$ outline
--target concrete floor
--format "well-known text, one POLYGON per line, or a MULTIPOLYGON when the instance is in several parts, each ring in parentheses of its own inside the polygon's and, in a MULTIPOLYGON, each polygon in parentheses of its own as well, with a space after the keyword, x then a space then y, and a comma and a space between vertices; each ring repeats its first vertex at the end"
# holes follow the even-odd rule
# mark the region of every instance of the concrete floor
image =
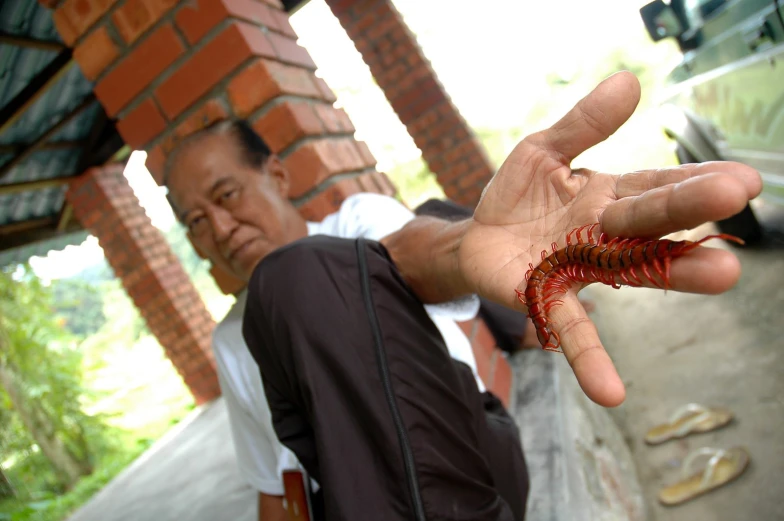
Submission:
MULTIPOLYGON (((648 505, 650 521, 695 521, 784 520, 784 503, 781 499, 784 470, 784 304, 784 241, 774 239, 770 245, 757 251, 737 251, 744 272, 738 285, 726 294, 715 296, 668 293, 648 289, 588 287, 598 306, 594 317, 603 341, 627 386, 627 401, 610 412, 627 438, 648 505), (751 453, 751 464, 739 480, 678 507, 663 507, 656 499, 659 489, 677 479, 681 459, 693 449, 706 446, 727 447, 743 444, 751 453), (736 415, 735 421, 723 429, 652 447, 645 444, 643 438, 649 428, 665 419, 678 406, 691 401, 730 408, 736 415)), ((765 225, 784 231, 784 211, 761 207, 760 214, 765 225)), ((693 239, 714 232, 713 226, 705 226, 683 237, 693 239)), ((730 248, 717 240, 707 245, 730 248)))
POLYGON ((241 480, 235 458, 224 400, 219 399, 195 411, 127 468, 72 516, 67 521, 248 521, 257 520, 256 493, 241 480))

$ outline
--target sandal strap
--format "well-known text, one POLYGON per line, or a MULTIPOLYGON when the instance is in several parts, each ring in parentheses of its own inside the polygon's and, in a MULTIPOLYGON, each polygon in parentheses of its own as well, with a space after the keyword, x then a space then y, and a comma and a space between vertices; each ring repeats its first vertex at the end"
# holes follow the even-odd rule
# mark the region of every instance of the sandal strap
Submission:
POLYGON ((699 404, 691 403, 681 407, 672 414, 669 420, 669 424, 672 425, 681 420, 689 414, 698 413, 690 418, 682 424, 679 428, 675 430, 673 434, 680 437, 690 433, 694 426, 708 419, 712 412, 707 408, 699 404))
POLYGON ((702 404, 696 403, 688 403, 676 409, 670 417, 668 421, 671 425, 682 419, 689 414, 698 413, 709 413, 710 409, 702 404))
POLYGON ((710 456, 702 475, 701 487, 705 487, 711 480, 718 464, 723 459, 729 459, 729 453, 724 449, 720 449, 708 447, 704 447, 693 451, 685 458, 681 469, 682 479, 686 479, 692 475, 694 463, 699 457, 710 456))

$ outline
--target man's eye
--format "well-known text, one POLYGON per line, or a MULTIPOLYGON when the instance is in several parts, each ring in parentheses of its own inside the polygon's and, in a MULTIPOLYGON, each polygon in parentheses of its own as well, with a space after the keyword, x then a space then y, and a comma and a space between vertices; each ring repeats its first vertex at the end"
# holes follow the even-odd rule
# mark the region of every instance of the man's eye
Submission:
POLYGON ((189 221, 188 226, 189 229, 193 232, 198 230, 200 225, 204 220, 203 217, 196 217, 189 221))
POLYGON ((235 198, 238 193, 237 189, 233 189, 223 193, 221 197, 223 200, 227 200, 235 198))

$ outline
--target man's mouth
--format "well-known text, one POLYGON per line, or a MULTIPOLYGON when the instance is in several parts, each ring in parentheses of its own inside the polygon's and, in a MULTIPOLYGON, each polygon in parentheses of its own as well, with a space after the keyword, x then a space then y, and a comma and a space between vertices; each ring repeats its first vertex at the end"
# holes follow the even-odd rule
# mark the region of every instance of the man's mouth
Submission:
POLYGON ((228 257, 228 261, 232 261, 244 252, 247 248, 247 247, 257 240, 254 238, 247 241, 237 248, 231 252, 228 257))

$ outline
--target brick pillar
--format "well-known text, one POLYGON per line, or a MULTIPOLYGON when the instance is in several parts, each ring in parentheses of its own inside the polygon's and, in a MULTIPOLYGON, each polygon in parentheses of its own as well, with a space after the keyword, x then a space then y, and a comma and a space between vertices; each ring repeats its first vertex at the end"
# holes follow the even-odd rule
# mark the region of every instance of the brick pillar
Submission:
POLYGON ((209 339, 215 322, 160 231, 153 226, 123 174, 124 165, 112 165, 89 170, 70 184, 66 197, 73 206, 75 216, 98 240, 110 265, 144 318, 151 332, 155 335, 198 403, 204 403, 220 395, 209 339))
POLYGON ((472 207, 478 202, 482 190, 495 171, 483 147, 451 101, 411 32, 394 6, 392 0, 325 0, 356 46, 376 81, 416 144, 429 168, 435 174, 447 197, 456 202, 472 207))
MULTIPOLYGON (((335 97, 324 81, 315 75, 316 67, 307 51, 296 43, 296 35, 279 0, 40 0, 44 5, 54 4, 53 19, 65 43, 74 48, 74 56, 86 78, 95 82, 94 92, 110 118, 116 119, 119 133, 131 148, 148 151, 147 167, 159 183, 166 155, 181 138, 219 118, 236 116, 248 118, 293 173, 290 196, 307 218, 317 220, 332 212, 349 195, 363 190, 393 195, 396 189, 385 175, 374 170, 376 162, 366 145, 353 139, 354 127, 344 111, 333 107, 335 97)), ((241 288, 243 283, 213 267, 212 273, 223 292, 232 293, 241 288)))
POLYGON ((478 317, 472 320, 458 323, 470 341, 477 364, 477 371, 488 390, 492 391, 502 402, 505 407, 509 407, 512 392, 513 374, 510 366, 502 351, 497 346, 494 338, 483 320, 478 317))

